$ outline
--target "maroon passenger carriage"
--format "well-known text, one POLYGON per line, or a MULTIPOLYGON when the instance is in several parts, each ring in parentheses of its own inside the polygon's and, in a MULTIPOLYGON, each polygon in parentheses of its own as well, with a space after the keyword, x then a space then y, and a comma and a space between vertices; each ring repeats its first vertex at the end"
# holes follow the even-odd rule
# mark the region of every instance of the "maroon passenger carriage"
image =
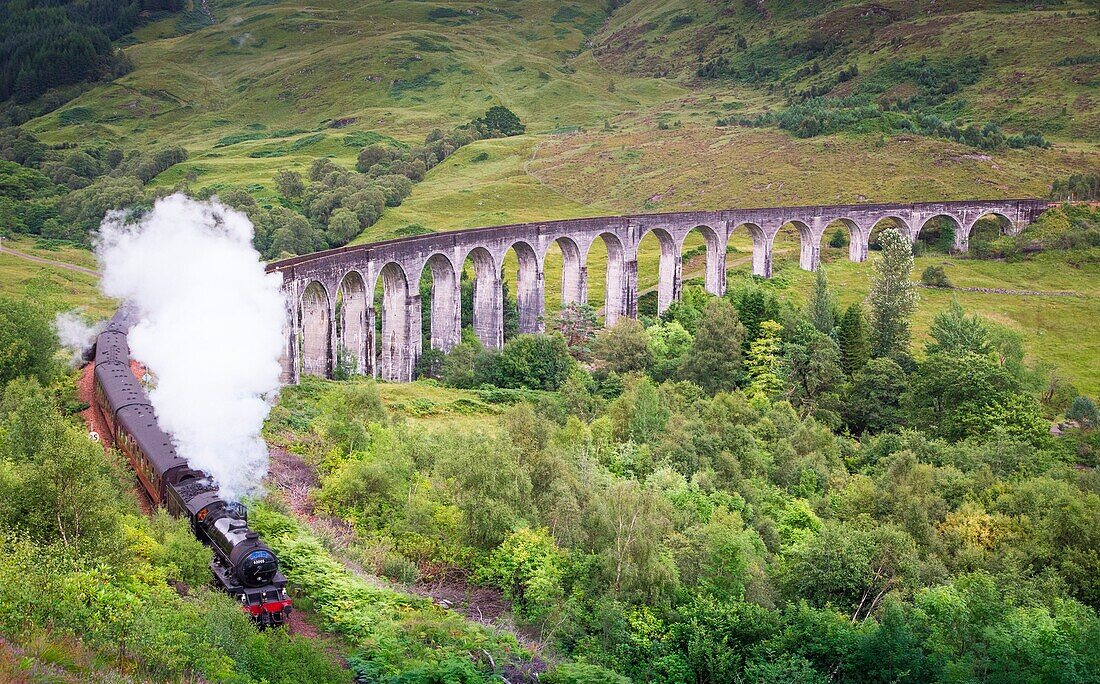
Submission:
POLYGON ((127 334, 132 322, 127 310, 121 309, 110 321, 105 331, 98 336, 94 349, 94 391, 96 406, 113 435, 116 445, 129 460, 142 486, 154 504, 166 508, 173 516, 186 518, 194 534, 214 551, 211 568, 215 585, 238 600, 249 615, 260 626, 283 625, 291 611, 291 602, 286 591, 286 577, 279 573, 277 557, 248 525, 246 508, 240 504, 223 500, 217 485, 207 473, 190 467, 185 459, 178 455, 168 435, 159 428, 144 388, 131 371, 127 334))

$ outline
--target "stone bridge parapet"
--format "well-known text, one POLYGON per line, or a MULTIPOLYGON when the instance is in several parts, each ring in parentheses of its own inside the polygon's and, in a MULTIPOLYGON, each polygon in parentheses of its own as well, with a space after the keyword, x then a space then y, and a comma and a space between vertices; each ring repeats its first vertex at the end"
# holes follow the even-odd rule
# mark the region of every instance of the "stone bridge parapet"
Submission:
POLYGON ((622 317, 638 317, 638 250, 643 238, 652 232, 660 244, 657 311, 663 311, 680 296, 683 245, 690 232, 701 233, 706 247, 705 287, 718 296, 725 292, 727 243, 734 233, 743 229, 753 241, 752 273, 770 278, 774 239, 785 225, 792 224, 799 235, 801 268, 813 271, 819 266, 822 239, 828 226, 842 227, 849 235, 849 259, 860 263, 867 258, 872 229, 887 218, 914 242, 930 219, 944 217, 955 225, 955 251, 966 252, 971 231, 981 217, 999 216, 1004 233, 1017 234, 1050 205, 1046 200, 1018 199, 740 209, 588 218, 487 227, 423 235, 334 249, 270 263, 267 271, 282 273, 287 305, 286 343, 283 358, 283 382, 296 383, 302 374, 330 376, 338 363, 356 372, 392 381, 410 381, 421 354, 423 316, 430 317, 430 346, 446 352, 459 343, 461 334, 461 273, 468 259, 474 269, 472 326, 480 341, 491 349, 503 346, 504 303, 501 272, 507 252, 514 251, 519 264, 516 292, 520 333, 542 332, 545 318, 545 260, 552 245, 562 251, 561 304, 588 301, 588 252, 599 239, 607 251, 604 320, 609 327, 622 317), (426 273, 432 282, 429 311, 421 311, 420 282, 426 273))

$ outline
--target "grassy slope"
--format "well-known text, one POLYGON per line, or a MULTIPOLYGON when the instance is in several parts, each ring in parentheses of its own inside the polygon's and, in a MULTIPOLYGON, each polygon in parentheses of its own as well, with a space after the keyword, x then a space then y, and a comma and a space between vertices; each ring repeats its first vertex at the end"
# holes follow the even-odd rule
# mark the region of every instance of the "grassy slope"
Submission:
MULTIPOLYGON (((1100 112, 1096 100, 1097 65, 1057 65, 1063 58, 1096 54, 1100 49, 1100 36, 1095 29, 1094 5, 1080 2, 1010 7, 992 0, 937 0, 865 2, 855 0, 794 2, 762 0, 765 16, 749 7, 749 3, 714 3, 703 0, 633 0, 618 11, 598 37, 597 55, 602 63, 625 73, 691 76, 700 63, 721 55, 735 62, 743 56, 776 55, 765 52, 770 42, 785 47, 815 38, 834 41, 836 49, 816 56, 821 73, 799 75, 803 60, 771 61, 782 77, 763 85, 774 85, 772 103, 782 103, 782 87, 798 92, 812 85, 829 84, 840 69, 853 64, 859 67, 859 77, 836 88, 831 95, 849 95, 878 70, 894 62, 919 59, 955 59, 966 56, 987 58, 980 81, 947 98, 965 120, 993 120, 1010 129, 1038 127, 1054 139, 1100 141, 1100 112), (744 49, 737 45, 738 35, 746 41, 744 49)), ((758 111, 761 102, 736 101, 736 111, 758 111)), ((902 84, 887 96, 903 95, 912 84, 902 84)))
MULTIPOLYGON (((956 258, 938 254, 916 258, 914 276, 931 264, 943 265, 953 286, 1035 291, 1065 291, 1078 293, 1078 297, 1047 297, 920 289, 920 301, 913 319, 913 328, 916 350, 920 353, 935 313, 947 307, 954 297, 965 307, 1020 333, 1031 362, 1042 361, 1056 367, 1083 392, 1094 396, 1100 393, 1100 369, 1095 362, 1100 356, 1100 336, 1095 333, 1100 315, 1100 260, 1095 250, 1077 253, 1044 253, 1024 262, 1014 263, 956 258)), ((822 248, 825 268, 831 286, 843 306, 865 299, 869 287, 870 265, 848 262, 846 249, 822 248)), ((778 262, 774 282, 780 296, 802 306, 812 288, 813 274, 798 269, 796 252, 791 248, 790 256, 778 262)), ((748 265, 730 270, 730 283, 749 274, 748 265)))
MULTIPOLYGON (((433 127, 448 127, 467 121, 498 101, 517 111, 530 128, 526 137, 475 143, 432 171, 407 201, 358 238, 360 243, 393 236, 412 223, 437 232, 480 225, 603 214, 732 206, 1043 195, 1053 178, 1100 167, 1100 103, 1095 99, 1098 65, 1055 66, 1062 57, 1100 53, 1100 36, 1081 1, 1038 11, 1005 11, 976 0, 904 3, 766 3, 766 19, 738 3, 712 3, 701 0, 632 0, 608 19, 596 0, 559 5, 528 0, 483 3, 325 0, 307 5, 294 0, 268 3, 212 2, 219 24, 180 36, 172 19, 143 28, 129 53, 137 68, 130 74, 29 125, 49 141, 119 141, 128 148, 183 143, 193 156, 157 179, 157 184, 237 185, 272 199, 271 178, 279 168, 304 169, 320 155, 351 166, 359 146, 345 138, 370 132, 414 143, 433 127), (783 106, 783 86, 797 90, 829 80, 843 65, 858 64, 861 76, 835 90, 843 96, 891 61, 986 55, 989 63, 978 82, 951 96, 947 104, 973 120, 995 119, 1011 132, 1039 124, 1055 148, 991 153, 925 137, 837 134, 802 141, 776 129, 714 128, 714 119, 734 113, 752 114, 783 106), (821 59, 822 73, 757 87, 694 78, 697 63, 722 53, 737 57, 736 35, 746 36, 750 51, 773 41, 797 42, 814 33, 839 38, 842 48, 821 59), (458 17, 430 17, 442 7, 462 12, 458 17), (351 121, 340 129, 328 127, 333 118, 351 121)), ((656 284, 657 242, 648 238, 640 250, 639 283, 643 291, 656 284)), ((1086 372, 1062 337, 1046 335, 1041 355, 1086 372)), ((597 244, 590 256, 590 300, 602 304, 604 252, 597 244)), ((560 294, 560 255, 547 258, 547 308, 554 310, 560 294)), ((989 263, 982 277, 1006 287, 1016 278, 1012 267, 989 263)), ((972 300, 996 318, 1001 298, 972 300)), ((852 266, 852 288, 866 271, 852 266)), ((977 262, 957 261, 968 273, 977 262)), ((1015 324, 1028 329, 1021 310, 1015 324)))
POLYGON ((461 17, 431 19, 428 15, 438 5, 409 1, 324 0, 313 4, 212 2, 220 24, 177 37, 172 19, 152 25, 138 33, 146 41, 127 50, 136 67, 131 74, 82 96, 62 110, 33 122, 29 127, 51 141, 125 140, 128 147, 182 143, 194 156, 174 174, 194 170, 199 185, 268 183, 277 168, 305 164, 317 156, 332 155, 347 164, 358 150, 341 144, 348 132, 378 130, 404 141, 418 141, 433 127, 449 128, 478 116, 491 104, 502 103, 516 111, 535 132, 598 121, 626 109, 666 99, 683 90, 672 84, 641 78, 621 78, 599 67, 582 49, 585 33, 602 25, 602 3, 591 0, 572 4, 576 11, 557 13, 553 4, 534 2, 451 3, 461 17), (303 133, 217 146, 220 139, 236 134, 268 135, 294 130, 324 133, 324 139, 275 158, 250 158, 248 154, 270 149, 272 141, 289 146, 307 136, 303 133), (334 118, 351 122, 338 130, 327 127, 334 118))
MULTIPOLYGON (((114 310, 114 302, 99 293, 97 279, 92 276, 49 265, 40 264, 0 252, 0 296, 22 298, 27 298, 52 311, 61 311, 81 306, 88 315, 94 318, 105 318, 114 310)), ((15 239, 4 239, 4 245, 24 253, 44 258, 90 268, 95 268, 95 260, 91 253, 85 250, 71 248, 47 249, 36 247, 36 242, 25 238, 15 239)))

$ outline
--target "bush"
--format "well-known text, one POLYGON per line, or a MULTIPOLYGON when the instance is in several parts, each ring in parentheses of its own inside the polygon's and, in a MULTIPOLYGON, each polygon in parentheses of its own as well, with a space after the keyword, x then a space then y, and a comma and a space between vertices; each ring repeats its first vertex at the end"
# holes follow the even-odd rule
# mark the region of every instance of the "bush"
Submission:
POLYGON ((0 298, 0 387, 17 377, 24 376, 34 377, 47 384, 55 373, 54 355, 58 349, 58 341, 47 320, 45 313, 26 301, 0 298))
POLYGON ((949 289, 953 287, 946 274, 943 266, 935 265, 930 265, 922 272, 921 279, 922 284, 931 287, 949 289))
POLYGON ((1096 427, 1100 422, 1100 413, 1095 402, 1091 398, 1084 396, 1078 396, 1073 401, 1070 407, 1066 412, 1067 419, 1078 422, 1083 427, 1096 427))
POLYGON ((419 576, 419 570, 416 564, 399 554, 387 553, 382 559, 380 569, 380 574, 390 580, 401 584, 410 585, 416 582, 419 576))
POLYGON ((565 381, 576 364, 563 337, 557 334, 549 335, 520 335, 506 343, 502 352, 494 356, 486 379, 499 387, 510 388, 523 388, 556 391, 565 381))
POLYGON ((623 676, 597 665, 573 663, 564 663, 543 675, 540 680, 546 684, 630 684, 631 680, 623 676))
POLYGON ((477 576, 479 581, 492 583, 503 590, 506 597, 514 603, 517 610, 528 617, 538 617, 547 613, 561 593, 564 554, 545 528, 534 530, 524 527, 509 534, 501 545, 493 551, 487 564, 480 569, 477 576))

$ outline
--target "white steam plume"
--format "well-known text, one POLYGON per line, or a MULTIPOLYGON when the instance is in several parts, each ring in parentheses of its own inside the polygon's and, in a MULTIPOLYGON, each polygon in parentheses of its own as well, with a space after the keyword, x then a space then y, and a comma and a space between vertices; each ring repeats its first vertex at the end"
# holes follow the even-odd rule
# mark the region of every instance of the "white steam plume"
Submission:
POLYGON ((161 427, 172 436, 181 455, 216 478, 226 496, 234 499, 257 489, 268 467, 268 453, 259 431, 271 408, 266 399, 278 391, 284 308, 279 275, 266 274, 258 253, 252 247, 253 226, 244 215, 215 201, 201 202, 176 194, 157 201, 151 212, 130 223, 123 213, 108 214, 101 227, 96 251, 103 271, 102 288, 107 295, 132 302, 138 316, 128 338, 132 354, 156 375, 156 386, 149 394, 161 427))
POLYGON ((92 347, 98 334, 102 331, 105 323, 101 322, 94 325, 87 324, 82 315, 82 310, 78 308, 70 311, 57 313, 53 323, 53 327, 61 344, 65 348, 73 351, 73 356, 69 363, 74 368, 80 365, 86 352, 92 347))

